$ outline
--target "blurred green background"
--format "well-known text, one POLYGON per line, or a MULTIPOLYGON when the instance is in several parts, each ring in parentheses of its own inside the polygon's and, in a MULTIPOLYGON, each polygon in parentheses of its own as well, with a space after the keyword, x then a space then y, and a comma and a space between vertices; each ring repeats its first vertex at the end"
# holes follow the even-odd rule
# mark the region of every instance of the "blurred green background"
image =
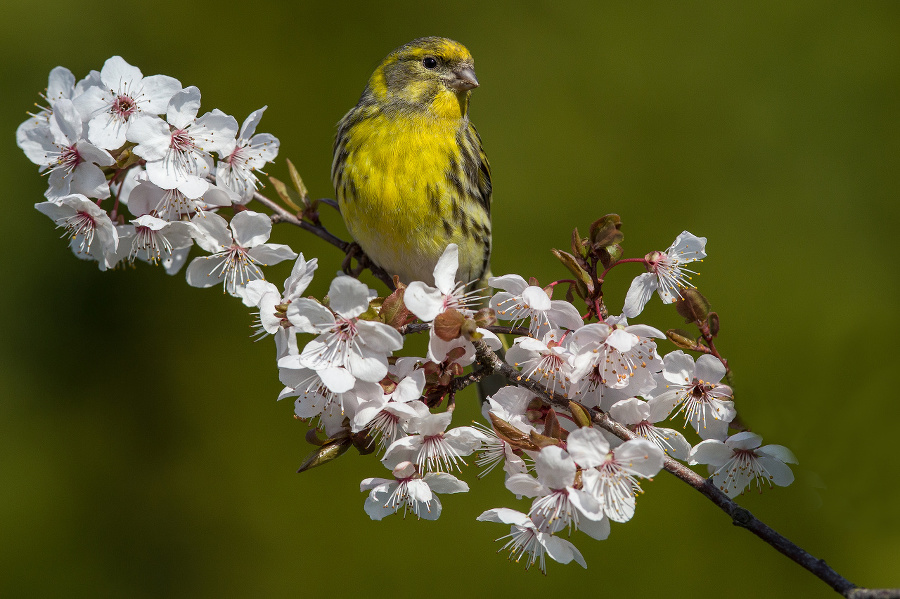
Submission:
MULTIPOLYGON (((43 90, 51 67, 63 64, 81 78, 116 53, 149 74, 164 73, 201 89, 205 105, 242 118, 267 103, 261 129, 281 137, 281 154, 269 173, 286 179, 285 156, 297 164, 314 196, 331 197, 329 173, 334 125, 355 102, 372 70, 392 48, 422 35, 445 35, 465 43, 475 57, 480 86, 471 111, 494 170, 494 274, 514 272, 546 282, 565 275, 548 250, 567 247, 571 230, 611 211, 622 215, 628 257, 666 248, 683 229, 709 238, 707 258, 696 281, 722 318, 721 348, 737 372, 737 410, 767 442, 788 445, 800 459, 794 486, 742 497, 740 503, 860 586, 900 586, 900 471, 896 458, 896 336, 899 332, 897 259, 900 57, 900 5, 894 2, 628 3, 541 3, 159 2, 152 5, 10 1, 1 10, 0 178, 7 211, 1 236, 3 321, 0 363, 0 597, 92 597, 495 596, 581 592, 653 597, 830 597, 825 585, 741 529, 691 489, 663 473, 646 485, 633 522, 615 526, 606 543, 573 536, 590 569, 549 563, 549 577, 507 562, 493 541, 508 529, 473 519, 491 506, 527 507, 504 490, 499 472, 481 481, 466 472, 473 493, 447 497, 437 523, 391 517, 378 524, 365 516, 359 480, 388 473, 375 459, 349 454, 335 464, 300 475, 293 473, 309 449, 289 403, 278 404, 273 343, 249 341, 250 311, 215 289, 197 290, 150 267, 104 274, 74 258, 48 220, 32 208, 47 184, 14 144, 14 131, 43 90)), ((274 239, 321 260, 312 292, 322 294, 341 259, 337 252, 296 230, 278 230, 274 239)), ((609 284, 611 309, 618 310, 636 266, 618 268, 609 284)), ((654 299, 642 320, 662 328, 679 326, 679 317, 654 299)), ((457 424, 475 416, 474 399, 468 396, 457 424)), ((329 227, 342 231, 333 214, 325 214, 329 227)), ((278 283, 287 272, 268 273, 278 283)))

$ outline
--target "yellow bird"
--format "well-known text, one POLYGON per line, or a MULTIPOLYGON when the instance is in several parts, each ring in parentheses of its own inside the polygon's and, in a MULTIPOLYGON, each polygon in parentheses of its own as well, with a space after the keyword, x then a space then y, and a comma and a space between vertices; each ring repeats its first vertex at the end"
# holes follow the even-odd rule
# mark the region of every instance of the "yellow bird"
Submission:
POLYGON ((401 46, 387 56, 372 75, 357 105, 340 120, 333 150, 332 178, 343 219, 354 239, 373 262, 405 283, 417 280, 433 284, 433 268, 449 243, 459 245, 458 282, 481 281, 488 274, 491 249, 491 173, 481 140, 468 115, 471 90, 478 87, 472 56, 462 44, 446 38, 424 37, 401 46))

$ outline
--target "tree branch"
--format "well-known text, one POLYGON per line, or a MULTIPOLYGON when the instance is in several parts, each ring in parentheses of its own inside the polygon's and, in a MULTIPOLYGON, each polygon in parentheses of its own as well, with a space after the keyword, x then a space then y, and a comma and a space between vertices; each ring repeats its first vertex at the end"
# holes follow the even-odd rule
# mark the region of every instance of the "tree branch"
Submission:
MULTIPOLYGON (((758 519, 747 510, 737 504, 708 480, 669 456, 664 458, 664 469, 701 493, 732 518, 734 524, 748 530, 780 552, 816 576, 840 594, 849 599, 891 599, 900 598, 900 589, 867 589, 858 587, 837 573, 821 559, 816 558, 758 519)), ((555 393, 550 393, 537 381, 529 378, 503 361, 482 341, 475 341, 476 359, 481 366, 480 373, 500 373, 511 383, 528 389, 554 407, 569 410, 570 399, 555 393)), ((613 419, 605 412, 592 410, 593 422, 623 440, 629 440, 639 437, 634 432, 613 419)))
MULTIPOLYGON (((373 275, 385 284, 390 291, 394 286, 391 276, 368 258, 356 244, 342 240, 331 233, 323 226, 318 226, 302 219, 259 192, 254 190, 252 199, 262 204, 274 212, 270 217, 273 223, 284 222, 291 224, 311 233, 340 249, 345 255, 356 258, 361 267, 369 269, 373 275)), ((321 201, 337 209, 337 203, 321 200, 321 201)))

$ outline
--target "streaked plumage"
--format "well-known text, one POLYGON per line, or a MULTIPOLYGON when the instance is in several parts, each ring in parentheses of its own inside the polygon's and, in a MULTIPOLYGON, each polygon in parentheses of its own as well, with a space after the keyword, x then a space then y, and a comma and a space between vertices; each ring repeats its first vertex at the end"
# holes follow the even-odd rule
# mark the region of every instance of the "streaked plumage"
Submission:
POLYGON ((433 284, 433 268, 449 242, 459 245, 460 266, 457 277, 464 282, 479 280, 488 272, 491 244, 491 171, 478 134, 467 118, 471 89, 478 86, 471 56, 463 45, 442 37, 419 38, 391 52, 373 73, 356 107, 350 110, 339 124, 334 147, 332 177, 343 218, 353 238, 374 262, 406 283, 417 280, 433 284))

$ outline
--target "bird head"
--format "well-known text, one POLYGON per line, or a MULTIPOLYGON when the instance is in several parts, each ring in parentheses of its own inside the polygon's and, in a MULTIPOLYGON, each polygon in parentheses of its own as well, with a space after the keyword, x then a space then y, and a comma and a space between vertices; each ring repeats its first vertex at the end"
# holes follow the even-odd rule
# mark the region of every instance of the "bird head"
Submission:
POLYGON ((414 40, 393 51, 383 60, 370 79, 368 90, 380 103, 403 110, 424 111, 438 118, 466 118, 470 91, 479 85, 475 74, 472 56, 462 44, 446 38, 427 37, 414 40))

